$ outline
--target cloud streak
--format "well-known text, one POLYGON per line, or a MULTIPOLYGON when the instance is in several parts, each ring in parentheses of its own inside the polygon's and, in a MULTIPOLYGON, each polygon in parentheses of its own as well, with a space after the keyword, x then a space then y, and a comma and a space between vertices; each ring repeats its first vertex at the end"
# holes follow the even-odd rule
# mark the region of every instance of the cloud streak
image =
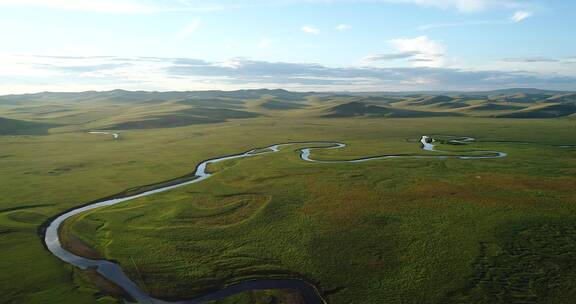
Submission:
POLYGON ((518 23, 532 16, 533 14, 532 12, 524 11, 517 11, 510 17, 510 21, 514 23, 518 23))
POLYGON ((502 7, 506 8, 517 7, 523 5, 527 1, 503 0, 398 0, 394 1, 388 1, 386 2, 408 3, 415 4, 421 6, 427 7, 431 7, 443 9, 451 9, 456 10, 462 12, 475 12, 484 10, 489 8, 496 7, 502 7))
POLYGON ((505 62, 516 63, 542 63, 557 62, 561 61, 558 59, 539 56, 538 56, 536 57, 526 57, 506 58, 505 58, 501 60, 505 62))
POLYGON ((320 30, 317 28, 313 26, 305 25, 300 28, 302 32, 309 34, 317 35, 320 34, 320 30))
POLYGON ((80 11, 101 13, 134 14, 182 11, 209 11, 242 8, 280 6, 304 4, 320 4, 343 3, 354 4, 369 3, 392 4, 409 4, 433 8, 455 10, 461 12, 476 12, 495 7, 512 8, 518 8, 527 6, 528 1, 522 0, 332 0, 328 1, 324 0, 194 0, 166 0, 162 1, 142 0, 19 0, 0 0, 0 7, 30 7, 74 11, 80 11))
MULTIPOLYGON (((117 88, 137 90, 193 90, 216 89, 281 88, 296 90, 335 91, 395 91, 418 90, 480 90, 513 87, 533 87, 568 90, 576 90, 576 77, 540 74, 524 72, 487 70, 483 71, 449 68, 439 68, 420 66, 397 68, 365 66, 332 67, 311 63, 270 62, 238 58, 220 62, 212 62, 199 59, 186 58, 136 57, 58 57, 20 56, 9 58, 0 56, 0 62, 11 62, 10 66, 0 64, 0 94, 32 92, 41 90, 58 91, 106 90, 117 88)), ((389 54, 388 58, 408 56, 409 54, 389 54)))
POLYGON ((33 7, 59 10, 80 11, 103 13, 135 14, 150 13, 156 11, 159 7, 152 6, 141 1, 111 0, 100 0, 96 1, 88 0, 0 0, 0 7, 33 7))
POLYGON ((187 38, 199 29, 201 22, 199 19, 194 19, 179 31, 176 33, 175 38, 178 40, 183 40, 187 38))
POLYGON ((389 43, 396 49, 397 53, 393 54, 383 55, 382 59, 398 59, 407 58, 411 59, 414 66, 419 67, 442 67, 445 63, 444 57, 446 52, 445 47, 439 42, 431 39, 426 36, 420 36, 413 38, 401 38, 390 40, 389 43))
POLYGON ((367 62, 388 61, 393 60, 414 58, 416 56, 421 55, 421 53, 417 51, 409 51, 405 52, 390 53, 384 54, 375 54, 367 56, 363 59, 366 63, 367 62))
POLYGON ((503 25, 510 24, 510 22, 506 20, 472 20, 468 21, 458 22, 453 22, 435 23, 422 25, 415 28, 420 31, 425 31, 429 30, 445 28, 460 27, 474 26, 493 25, 503 25))
POLYGON ((335 27, 335 29, 338 31, 346 31, 351 29, 352 27, 350 25, 346 24, 340 24, 335 27))

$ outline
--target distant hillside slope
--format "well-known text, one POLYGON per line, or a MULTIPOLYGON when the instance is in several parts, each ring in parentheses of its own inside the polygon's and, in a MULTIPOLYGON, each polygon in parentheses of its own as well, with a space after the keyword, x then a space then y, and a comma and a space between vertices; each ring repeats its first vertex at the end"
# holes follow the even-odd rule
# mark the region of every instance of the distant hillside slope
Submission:
POLYGON ((0 96, 0 104, 5 103, 25 104, 36 103, 56 102, 61 103, 88 103, 101 102, 124 103, 140 103, 154 101, 167 100, 177 98, 184 98, 189 94, 185 92, 154 92, 136 91, 114 90, 112 91, 105 91, 101 92, 97 91, 77 92, 65 92, 61 93, 55 92, 47 92, 31 94, 0 96))
POLYGON ((520 88, 481 92, 373 92, 353 93, 321 92, 295 92, 279 89, 258 89, 227 91, 212 90, 204 91, 176 91, 162 92, 115 90, 102 92, 94 91, 65 93, 51 92, 0 96, 0 115, 3 119, 0 134, 46 134, 48 129, 54 126, 71 126, 65 130, 170 128, 198 124, 220 123, 235 119, 249 119, 264 115, 270 116, 297 115, 312 117, 336 118, 340 117, 403 118, 458 116, 497 118, 556 118, 576 116, 576 93, 520 88))
POLYGON ((483 102, 483 103, 470 107, 471 110, 482 111, 503 111, 520 110, 525 108, 522 106, 514 105, 510 105, 500 104, 492 102, 483 102))
POLYGON ((257 89, 255 90, 219 91, 220 90, 200 91, 172 91, 164 92, 142 91, 131 91, 123 90, 101 91, 71 92, 46 92, 30 94, 12 95, 8 95, 0 96, 0 104, 18 104, 52 102, 79 103, 100 102, 104 101, 116 103, 141 103, 182 99, 218 99, 222 98, 227 99, 258 99, 265 96, 270 96, 285 100, 301 100, 312 93, 293 92, 282 90, 257 89))
POLYGON ((552 118, 563 117, 571 115, 576 113, 576 104, 556 104, 533 109, 529 109, 501 115, 496 117, 509 118, 552 118))
POLYGON ((551 97, 551 95, 549 94, 534 94, 518 93, 519 94, 489 96, 493 99, 499 101, 511 102, 522 103, 526 103, 541 102, 546 100, 546 99, 551 97))
POLYGON ((40 135, 47 134, 48 129, 56 125, 50 124, 40 123, 20 120, 5 118, 0 117, 0 135, 40 135))
POLYGON ((404 118, 413 117, 421 117, 444 116, 457 116, 462 115, 457 113, 433 112, 410 110, 366 104, 366 103, 355 101, 331 107, 327 112, 329 113, 321 116, 326 118, 349 117, 361 116, 378 117, 404 118))
POLYGON ((144 119, 123 122, 108 126, 104 129, 122 130, 133 129, 171 128, 196 124, 217 123, 225 122, 230 119, 235 119, 252 118, 260 116, 260 114, 251 112, 228 109, 200 108, 191 108, 176 112, 148 117, 144 119))
POLYGON ((434 108, 438 108, 439 110, 446 109, 446 110, 453 109, 463 108, 471 106, 464 101, 467 99, 457 96, 453 97, 444 95, 434 96, 422 95, 424 96, 408 96, 400 102, 394 105, 409 107, 413 108, 416 107, 426 107, 428 110, 434 108))
POLYGON ((270 99, 272 100, 267 100, 263 102, 260 106, 261 107, 270 110, 289 110, 305 108, 306 106, 307 105, 291 101, 280 100, 274 99, 270 99))
POLYGON ((226 98, 249 99, 257 99, 266 96, 270 96, 285 100, 300 100, 313 93, 298 92, 294 92, 281 89, 269 90, 271 89, 254 89, 252 90, 221 91, 216 90, 210 91, 194 91, 188 92, 190 97, 203 98, 226 98))
POLYGON ((420 97, 412 101, 408 102, 408 104, 415 105, 428 105, 441 104, 445 103, 452 102, 456 99, 455 98, 447 96, 440 95, 438 96, 426 96, 420 97))
POLYGON ((498 94, 557 94, 568 93, 563 91, 549 90, 545 90, 533 88, 511 88, 507 89, 495 90, 483 92, 489 95, 498 94))
POLYGON ((559 103, 576 103, 576 93, 570 93, 566 94, 561 94, 550 97, 545 100, 546 102, 559 103))
POLYGON ((244 101, 239 99, 212 98, 186 98, 178 101, 178 103, 186 105, 203 107, 207 107, 228 108, 239 109, 244 107, 244 101))

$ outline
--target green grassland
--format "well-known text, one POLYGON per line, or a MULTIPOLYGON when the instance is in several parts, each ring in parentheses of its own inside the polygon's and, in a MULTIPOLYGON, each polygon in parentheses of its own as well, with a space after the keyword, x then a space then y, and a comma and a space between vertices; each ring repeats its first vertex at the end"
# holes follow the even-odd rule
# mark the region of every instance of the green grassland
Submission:
MULTIPOLYGON (((62 231, 63 238, 72 249, 86 256, 100 256, 116 260, 135 281, 154 296, 170 299, 186 298, 239 281, 254 278, 303 278, 319 286, 330 303, 569 303, 576 295, 576 150, 572 148, 560 148, 552 145, 576 144, 576 122, 570 117, 551 119, 517 119, 456 116, 395 118, 385 115, 355 115, 324 119, 339 105, 359 101, 395 111, 436 111, 423 104, 416 110, 401 97, 327 96, 288 95, 284 92, 267 92, 279 100, 248 91, 231 94, 204 93, 191 96, 176 91, 168 98, 143 92, 133 96, 119 91, 87 96, 22 96, 0 103, 0 117, 51 125, 47 135, 0 135, 0 292, 4 303, 114 303, 120 291, 91 273, 79 271, 59 261, 43 248, 38 228, 50 218, 70 208, 109 195, 189 174, 201 160, 282 142, 324 140, 348 143, 345 149, 314 151, 314 159, 351 159, 363 156, 402 153, 424 154, 416 142, 422 134, 472 136, 479 141, 468 146, 440 145, 441 150, 483 149, 508 152, 508 158, 477 160, 441 159, 393 159, 354 164, 319 164, 300 161, 294 145, 277 153, 224 162, 209 168, 215 176, 200 183, 83 214, 69 221, 62 231), (173 125, 168 128, 133 123, 174 115, 217 120, 208 122, 173 125), (89 135, 86 131, 109 128, 131 122, 117 140, 105 135, 89 135), (514 141, 534 143, 504 143, 496 141, 514 141)), ((247 292, 218 303, 298 303, 298 296, 287 291, 247 292)), ((546 100, 514 102, 515 107, 495 107, 489 111, 514 111, 546 104, 546 100)), ((472 106, 484 102, 464 101, 472 106)))
POLYGON ((54 125, 42 123, 31 122, 20 120, 4 118, 0 118, 0 135, 42 135, 47 134, 47 131, 52 127, 54 127, 54 125))

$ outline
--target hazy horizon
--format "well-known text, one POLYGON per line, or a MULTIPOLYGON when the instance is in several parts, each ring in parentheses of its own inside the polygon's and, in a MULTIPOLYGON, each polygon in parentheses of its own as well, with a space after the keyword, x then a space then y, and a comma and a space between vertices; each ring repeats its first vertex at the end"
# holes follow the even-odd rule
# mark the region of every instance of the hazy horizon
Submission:
POLYGON ((157 93, 186 92, 220 91, 225 92, 232 92, 245 90, 250 91, 267 90, 271 91, 278 90, 282 90, 290 92, 301 93, 337 94, 388 94, 404 94, 433 93, 437 94, 450 93, 478 93, 498 91, 508 90, 515 91, 535 90, 562 93, 574 93, 576 90, 551 90, 539 88, 529 87, 506 88, 489 90, 423 90, 395 91, 391 90, 387 91, 333 91, 327 90, 323 91, 319 90, 289 90, 282 88, 269 88, 261 87, 263 88, 243 89, 237 89, 221 90, 217 89, 211 90, 135 90, 128 90, 120 88, 105 90, 69 91, 42 91, 22 93, 18 93, 0 94, 0 96, 19 95, 30 95, 50 93, 58 94, 59 93, 84 93, 93 92, 102 93, 116 91, 136 92, 157 93))

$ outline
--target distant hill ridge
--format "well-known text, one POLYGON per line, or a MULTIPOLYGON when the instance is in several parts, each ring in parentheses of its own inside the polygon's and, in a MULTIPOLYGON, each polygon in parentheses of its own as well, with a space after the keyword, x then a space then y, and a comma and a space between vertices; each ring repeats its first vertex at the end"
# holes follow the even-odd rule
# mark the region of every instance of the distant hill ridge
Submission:
POLYGON ((525 88, 513 88, 481 92, 345 92, 296 92, 280 89, 254 89, 230 91, 211 90, 201 91, 170 91, 166 92, 114 90, 107 91, 65 92, 48 92, 0 96, 0 135, 23 134, 46 134, 51 127, 73 125, 93 129, 150 129, 179 127, 196 124, 221 123, 234 120, 291 115, 324 118, 411 118, 460 116, 522 119, 576 117, 576 92, 565 92, 525 88))
POLYGON ((322 116, 325 117, 333 118, 342 117, 367 116, 378 117, 405 118, 412 117, 448 116, 459 116, 459 113, 435 112, 431 112, 394 108, 367 104, 359 101, 355 101, 335 106, 329 109, 328 114, 322 116))
POLYGON ((464 96, 475 95, 479 95, 486 96, 504 94, 502 95, 525 94, 576 94, 576 91, 565 91, 545 90, 533 88, 511 88, 505 89, 482 91, 401 91, 396 92, 388 91, 360 92, 316 92, 312 91, 304 92, 290 91, 283 89, 248 89, 228 91, 218 90, 180 91, 134 91, 118 89, 107 91, 58 92, 46 92, 0 95, 0 99, 13 98, 27 98, 50 97, 74 98, 83 97, 117 97, 127 95, 138 95, 142 97, 148 97, 164 95, 181 98, 190 97, 197 97, 201 98, 212 97, 241 97, 246 98, 257 97, 268 94, 280 97, 306 96, 311 94, 328 95, 357 96, 367 95, 382 96, 433 95, 433 96, 446 95, 451 96, 455 94, 464 96))

